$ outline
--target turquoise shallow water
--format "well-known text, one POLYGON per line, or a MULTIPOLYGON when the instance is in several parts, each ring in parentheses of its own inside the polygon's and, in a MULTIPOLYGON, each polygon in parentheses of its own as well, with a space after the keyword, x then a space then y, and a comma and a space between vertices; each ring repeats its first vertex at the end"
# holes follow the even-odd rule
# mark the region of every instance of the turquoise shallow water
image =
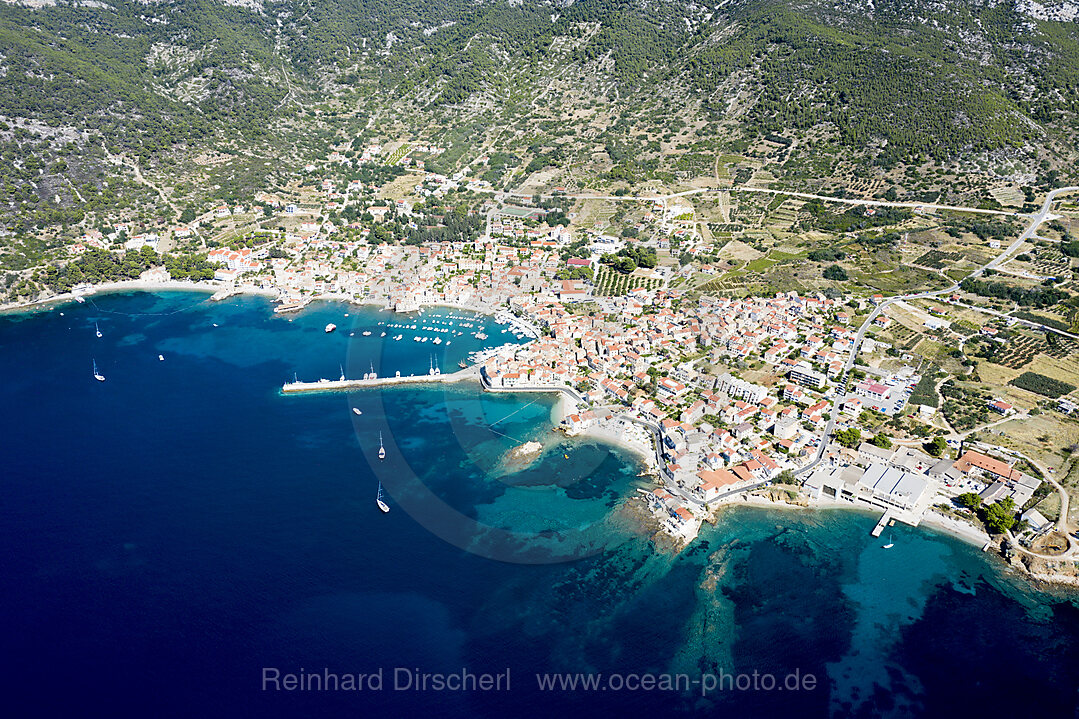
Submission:
MULTIPOLYGON (((280 396, 282 381, 367 372, 425 373, 435 359, 447 370, 482 343, 467 334, 438 349, 408 340, 388 344, 359 334, 396 316, 334 304, 317 305, 290 319, 274 316, 262 298, 239 298, 213 305, 194 292, 97 296, 93 302, 0 319, 3 463, 0 508, 0 618, 6 642, 3 696, 21 715, 107 713, 111 716, 270 716, 432 713, 437 716, 544 716, 602 711, 638 716, 696 713, 749 716, 951 716, 993 712, 1075 716, 1079 681, 1079 605, 1070 595, 1038 592, 977 550, 930 531, 898 528, 888 552, 868 535, 876 517, 850 512, 734 509, 680 556, 658 552, 638 531, 622 505, 639 484, 635 458, 598 444, 567 439, 549 430, 553 396, 481 394, 474 385, 418 387, 296 397, 280 396), (814 690, 684 691, 538 690, 535 674, 557 671, 611 674, 676 673, 693 680, 719 672, 814 676, 814 690), (262 668, 387 674, 382 691, 319 693, 262 691, 262 668), (512 672, 510 692, 392 691, 394 667, 437 671, 512 672), (541 458, 526 468, 506 461, 506 451, 530 438, 546 444, 541 458), (381 479, 392 512, 379 513, 373 498, 381 479), (384 463, 375 457, 381 430, 389 453, 384 463), (93 358, 108 380, 98 384, 89 375, 93 358)), ((488 322, 489 343, 510 337, 488 322)))

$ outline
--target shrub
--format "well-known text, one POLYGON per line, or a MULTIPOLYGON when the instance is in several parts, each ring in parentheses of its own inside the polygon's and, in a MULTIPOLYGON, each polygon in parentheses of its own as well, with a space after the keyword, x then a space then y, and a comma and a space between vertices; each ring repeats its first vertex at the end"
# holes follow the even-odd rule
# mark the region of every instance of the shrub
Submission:
POLYGON ((844 281, 850 279, 847 273, 840 265, 831 265, 824 270, 823 277, 830 280, 844 281))

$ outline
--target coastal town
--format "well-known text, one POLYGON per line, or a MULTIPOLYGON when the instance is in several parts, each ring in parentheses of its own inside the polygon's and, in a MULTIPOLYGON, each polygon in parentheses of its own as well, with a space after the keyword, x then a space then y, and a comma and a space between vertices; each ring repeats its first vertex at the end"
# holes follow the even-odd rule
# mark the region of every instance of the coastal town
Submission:
MULTIPOLYGON (((497 314, 533 340, 483 355, 475 376, 490 390, 561 392, 567 400, 561 430, 615 441, 637 451, 651 467, 655 485, 640 496, 657 532, 678 546, 693 542, 701 526, 731 504, 759 501, 862 508, 880 515, 873 535, 881 536, 893 522, 933 525, 983 547, 1000 546, 1007 555, 1040 559, 1039 576, 1074 571, 1079 545, 1068 519, 1068 494, 1038 461, 951 425, 932 402, 911 402, 929 388, 936 397, 935 368, 897 345, 889 329, 917 319, 929 331, 948 332, 948 309, 968 306, 958 284, 943 291, 887 297, 880 293, 782 292, 744 295, 694 290, 684 281, 693 273, 716 273, 718 265, 685 197, 630 198, 636 213, 626 232, 612 234, 599 223, 583 227, 565 213, 572 199, 561 187, 547 195, 511 196, 462 171, 448 177, 426 171, 409 153, 438 154, 438 147, 368 147, 355 162, 407 168, 414 182, 393 196, 376 183, 340 179, 335 169, 354 163, 339 152, 304 171, 317 189, 317 203, 262 191, 251 206, 217 206, 202 217, 158 234, 118 221, 108 234, 89 230, 68 247, 73 262, 87 253, 168 252, 185 245, 202 247, 213 279, 175 281, 164 264, 148 267, 130 287, 196 286, 213 290, 215 300, 246 291, 272 295, 278 312, 295 312, 318 298, 379 305, 403 314, 447 305, 497 314), (229 244, 205 242, 214 223, 248 215, 272 218, 229 244), (451 214, 462 236, 399 242, 384 230, 391 223, 407 232, 449 227, 451 214), (1060 494, 1056 520, 1048 520, 1036 507, 1047 494, 1060 494), (467 211, 450 207, 455 192, 478 198, 467 211), (657 262, 676 247, 688 264, 657 262), (1051 535, 1055 552, 1041 550, 1051 535)), ((1038 412, 1045 402, 1017 406, 1001 397, 987 397, 980 403, 988 425, 1038 412)), ((987 316, 974 337, 989 342, 1016 319, 987 316)), ((1059 397, 1049 410, 1065 418, 1077 410, 1075 394, 1059 397)), ((1024 244, 1023 239, 993 255, 995 263, 1024 244)), ((94 288, 84 283, 71 289, 76 297, 94 288)), ((1049 201, 1029 234, 1047 219, 1049 201)))

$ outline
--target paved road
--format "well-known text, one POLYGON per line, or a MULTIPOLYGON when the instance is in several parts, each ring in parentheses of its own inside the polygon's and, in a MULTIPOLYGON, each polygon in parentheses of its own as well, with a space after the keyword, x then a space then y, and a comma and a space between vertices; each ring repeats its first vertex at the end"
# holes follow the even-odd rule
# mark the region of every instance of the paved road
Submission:
POLYGON ((1031 217, 1031 223, 1025 231, 1003 252, 987 264, 975 272, 970 276, 980 276, 988 269, 994 269, 1014 253, 1023 243, 1032 238, 1040 225, 1048 219, 1053 201, 1059 194, 1075 191, 1079 191, 1079 187, 1072 187, 1060 188, 1050 191, 1047 196, 1039 213, 1031 217))
POLYGON ((941 210, 1005 216, 1017 216, 1019 212, 927 203, 905 202, 850 198, 844 198, 791 191, 744 186, 734 186, 729 188, 710 187, 693 189, 664 195, 588 195, 525 193, 507 192, 494 189, 478 189, 473 191, 482 193, 498 195, 509 198, 530 199, 538 194, 545 199, 560 197, 577 200, 644 201, 662 201, 699 194, 730 192, 754 192, 780 195, 860 206, 891 207, 909 209, 941 210))

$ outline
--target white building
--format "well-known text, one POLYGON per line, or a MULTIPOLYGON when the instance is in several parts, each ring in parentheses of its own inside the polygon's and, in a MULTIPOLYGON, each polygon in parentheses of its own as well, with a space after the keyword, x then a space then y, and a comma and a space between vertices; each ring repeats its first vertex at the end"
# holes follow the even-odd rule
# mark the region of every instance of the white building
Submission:
POLYGON ((874 463, 867 468, 858 481, 858 488, 863 497, 867 501, 884 506, 891 506, 906 510, 914 508, 922 498, 928 487, 928 479, 881 463, 874 463))
POLYGON ((753 404, 761 402, 768 394, 768 388, 748 382, 726 373, 718 377, 716 385, 717 391, 726 393, 729 397, 741 399, 753 404))

